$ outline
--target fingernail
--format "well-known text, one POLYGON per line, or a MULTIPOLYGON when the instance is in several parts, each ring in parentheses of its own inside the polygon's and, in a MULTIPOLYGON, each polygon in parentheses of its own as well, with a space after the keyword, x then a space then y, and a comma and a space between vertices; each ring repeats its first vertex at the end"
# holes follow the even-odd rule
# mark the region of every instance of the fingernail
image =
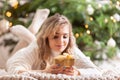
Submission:
POLYGON ((60 64, 57 64, 57 66, 60 66, 60 64))
POLYGON ((65 65, 63 68, 64 69, 66 69, 65 65))

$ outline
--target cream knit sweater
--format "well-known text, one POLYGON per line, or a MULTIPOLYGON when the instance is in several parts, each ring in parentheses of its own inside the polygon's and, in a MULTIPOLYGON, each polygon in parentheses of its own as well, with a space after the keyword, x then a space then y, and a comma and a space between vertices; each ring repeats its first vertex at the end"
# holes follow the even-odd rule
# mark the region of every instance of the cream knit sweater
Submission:
MULTIPOLYGON (((38 45, 36 41, 36 40, 34 41, 28 46, 22 49, 21 49, 15 53, 12 57, 8 59, 6 66, 8 72, 11 73, 16 73, 20 70, 40 70, 41 66, 40 68, 40 59, 38 59, 38 45)), ((75 58, 75 67, 76 67, 80 70, 81 74, 83 71, 83 74, 87 74, 90 71, 92 74, 94 70, 96 74, 96 70, 97 70, 95 65, 91 62, 91 60, 84 55, 77 47, 74 47, 73 52, 74 50, 74 54, 73 54, 75 58)))

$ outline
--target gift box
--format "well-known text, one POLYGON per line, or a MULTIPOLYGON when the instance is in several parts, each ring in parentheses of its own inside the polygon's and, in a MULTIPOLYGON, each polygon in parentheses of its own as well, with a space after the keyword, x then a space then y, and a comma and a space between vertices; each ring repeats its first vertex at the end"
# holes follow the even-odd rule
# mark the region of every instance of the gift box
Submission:
POLYGON ((70 67, 74 65, 74 59, 73 55, 71 55, 67 53, 63 53, 63 55, 60 55, 54 58, 55 65, 56 64, 57 64, 61 66, 70 67))

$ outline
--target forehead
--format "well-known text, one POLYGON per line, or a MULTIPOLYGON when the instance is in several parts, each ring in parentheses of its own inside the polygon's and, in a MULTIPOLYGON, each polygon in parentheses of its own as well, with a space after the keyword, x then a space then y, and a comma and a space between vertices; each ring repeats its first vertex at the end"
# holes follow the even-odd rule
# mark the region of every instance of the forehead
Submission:
POLYGON ((58 26, 55 31, 54 33, 57 34, 55 33, 59 34, 62 33, 60 34, 65 33, 69 33, 69 26, 67 25, 60 25, 62 26, 58 26))
POLYGON ((61 34, 59 35, 69 34, 70 33, 69 30, 70 27, 68 25, 64 25, 64 27, 62 24, 61 26, 57 26, 54 28, 53 29, 49 35, 49 36, 53 36, 57 34, 57 35, 61 34))

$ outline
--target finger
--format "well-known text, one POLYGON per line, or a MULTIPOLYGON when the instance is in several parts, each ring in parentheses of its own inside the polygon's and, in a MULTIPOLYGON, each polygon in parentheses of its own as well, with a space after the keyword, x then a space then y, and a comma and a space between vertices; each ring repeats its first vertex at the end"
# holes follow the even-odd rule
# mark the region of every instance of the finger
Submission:
POLYGON ((65 66, 62 68, 67 69, 73 70, 75 68, 71 67, 65 67, 65 66))
POLYGON ((63 74, 63 71, 61 70, 52 70, 51 73, 56 74, 63 74))
POLYGON ((74 75, 80 75, 80 71, 78 70, 74 70, 74 75))
POLYGON ((51 69, 51 73, 56 74, 61 73, 62 74, 63 73, 63 69, 60 67, 58 68, 53 68, 51 69))
POLYGON ((71 67, 63 67, 63 71, 70 72, 74 72, 74 69, 71 67))
POLYGON ((62 74, 71 75, 71 76, 75 74, 72 72, 63 72, 64 73, 62 74))
POLYGON ((58 64, 55 64, 51 65, 51 68, 56 69, 56 68, 60 68, 61 66, 58 64))
POLYGON ((18 70, 18 74, 20 74, 24 72, 28 72, 24 70, 20 70, 19 72, 18 70))
POLYGON ((74 70, 65 70, 65 72, 74 73, 74 70))

